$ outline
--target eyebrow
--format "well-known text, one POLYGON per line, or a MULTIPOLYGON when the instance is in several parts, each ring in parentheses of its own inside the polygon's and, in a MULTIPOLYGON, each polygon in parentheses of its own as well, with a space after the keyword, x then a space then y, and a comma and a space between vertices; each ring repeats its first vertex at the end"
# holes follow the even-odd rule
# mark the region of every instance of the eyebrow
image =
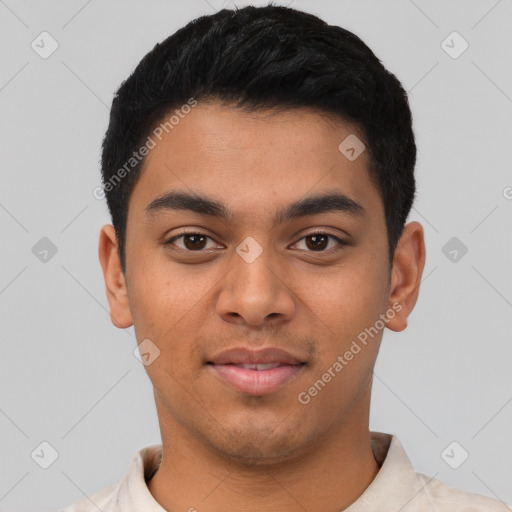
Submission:
MULTIPOLYGON (((277 212, 272 219, 273 227, 291 220, 311 215, 316 215, 329 212, 335 212, 344 213, 354 217, 366 217, 366 211, 362 205, 340 192, 333 192, 324 194, 309 196, 292 203, 277 212)), ((199 214, 219 218, 226 221, 233 220, 235 216, 224 204, 216 200, 200 194, 177 191, 170 191, 152 201, 145 210, 148 215, 152 216, 160 212, 169 210, 176 211, 188 210, 199 214)))

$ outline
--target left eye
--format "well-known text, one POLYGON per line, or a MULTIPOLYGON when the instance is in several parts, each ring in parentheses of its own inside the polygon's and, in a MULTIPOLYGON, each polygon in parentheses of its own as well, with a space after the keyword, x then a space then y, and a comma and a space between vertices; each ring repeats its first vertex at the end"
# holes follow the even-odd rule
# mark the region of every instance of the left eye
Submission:
MULTIPOLYGON (((173 237, 166 242, 166 244, 176 245, 178 248, 190 251, 200 251, 203 249, 213 248, 211 247, 207 247, 207 240, 214 242, 209 236, 201 233, 193 232, 187 232, 173 237), (183 246, 177 245, 173 242, 180 239, 183 239, 183 246)), ((294 246, 298 244, 304 240, 305 246, 312 252, 325 252, 333 247, 329 247, 329 240, 334 240, 340 246, 344 246, 348 244, 345 241, 332 234, 320 232, 316 232, 303 236, 294 246)))
MULTIPOLYGON (((348 245, 345 241, 334 235, 328 233, 319 232, 315 233, 311 233, 301 238, 297 244, 303 240, 305 240, 305 245, 314 252, 325 252, 328 247, 329 243, 329 239, 336 241, 339 246, 348 245)), ((333 247, 329 247, 330 250, 333 247)))

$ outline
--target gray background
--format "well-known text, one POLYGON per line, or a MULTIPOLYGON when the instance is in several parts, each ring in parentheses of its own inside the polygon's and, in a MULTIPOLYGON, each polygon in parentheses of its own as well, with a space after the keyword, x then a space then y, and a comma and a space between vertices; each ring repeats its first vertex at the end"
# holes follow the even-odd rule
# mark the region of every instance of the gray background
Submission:
MULTIPOLYGON (((99 227, 110 221, 105 204, 91 193, 99 183, 100 148, 114 91, 148 50, 194 17, 210 13, 231 2, 198 0, 184 2, 99 0, 46 2, 0 0, 0 151, 1 157, 0 218, 2 230, 0 273, 1 340, 0 373, 0 510, 55 510, 122 479, 136 450, 160 440, 151 386, 141 363, 132 355, 136 344, 132 329, 121 331, 111 325, 97 251, 99 227), (60 46, 45 60, 30 47, 42 31, 48 31, 60 46), (59 453, 49 469, 42 469, 30 455, 45 440, 59 453), (47 241, 39 242, 45 236, 58 248, 41 261, 47 241)), ((409 90, 418 147, 418 198, 410 218, 424 224, 428 257, 419 299, 405 333, 386 331, 375 374, 370 428, 398 435, 417 470, 464 489, 512 502, 512 446, 511 327, 512 137, 511 1, 405 1, 292 1, 291 6, 315 13, 358 34, 409 90), (447 54, 441 43, 456 30, 470 45, 457 59, 447 54), (460 444, 450 453, 452 466, 466 450, 470 457, 455 470, 440 455, 453 440, 460 444)), ((454 52, 461 48, 461 40, 447 41, 454 52)))

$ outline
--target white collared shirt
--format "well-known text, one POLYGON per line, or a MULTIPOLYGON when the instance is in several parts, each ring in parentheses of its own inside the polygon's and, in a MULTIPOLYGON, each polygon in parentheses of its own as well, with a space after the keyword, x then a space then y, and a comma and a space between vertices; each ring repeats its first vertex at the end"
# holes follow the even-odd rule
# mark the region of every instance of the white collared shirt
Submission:
MULTIPOLYGON (((358 499, 343 512, 506 512, 510 512, 512 507, 498 500, 450 487, 442 482, 415 471, 400 442, 396 436, 378 432, 370 432, 373 453, 380 468, 375 478, 358 499)), ((167 512, 153 497, 146 484, 146 479, 150 479, 155 472, 161 459, 162 444, 144 447, 136 453, 132 460, 127 474, 121 481, 74 504, 61 510, 61 512, 91 512, 99 510, 103 512, 167 512)))

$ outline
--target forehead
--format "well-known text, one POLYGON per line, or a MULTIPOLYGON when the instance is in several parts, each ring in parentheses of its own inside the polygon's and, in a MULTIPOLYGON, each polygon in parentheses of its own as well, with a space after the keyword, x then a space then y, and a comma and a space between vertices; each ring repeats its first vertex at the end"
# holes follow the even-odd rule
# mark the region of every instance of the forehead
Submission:
POLYGON ((379 194, 370 178, 368 170, 368 157, 366 149, 356 159, 350 159, 342 152, 348 144, 359 150, 363 147, 364 135, 357 127, 341 120, 334 120, 308 108, 279 112, 270 110, 251 113, 213 103, 199 103, 187 113, 174 119, 174 124, 167 126, 167 130, 160 130, 160 140, 153 135, 155 144, 146 157, 141 174, 130 199, 130 208, 140 213, 156 198, 167 192, 178 189, 215 198, 246 217, 254 216, 256 209, 269 209, 272 203, 285 203, 308 195, 334 191, 341 192, 358 203, 365 203, 374 210, 382 207, 379 194))

